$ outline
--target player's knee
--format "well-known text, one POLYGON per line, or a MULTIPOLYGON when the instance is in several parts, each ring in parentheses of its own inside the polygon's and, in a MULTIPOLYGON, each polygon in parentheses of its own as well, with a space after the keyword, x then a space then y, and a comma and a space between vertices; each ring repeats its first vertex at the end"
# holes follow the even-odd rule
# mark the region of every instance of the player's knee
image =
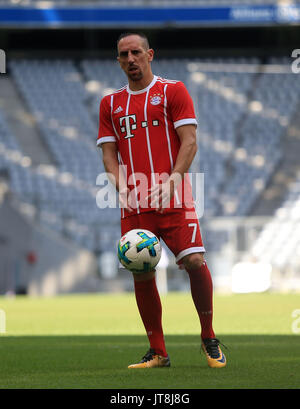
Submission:
POLYGON ((186 270, 198 270, 203 265, 204 259, 204 254, 202 253, 193 253, 186 256, 182 259, 182 262, 186 270))

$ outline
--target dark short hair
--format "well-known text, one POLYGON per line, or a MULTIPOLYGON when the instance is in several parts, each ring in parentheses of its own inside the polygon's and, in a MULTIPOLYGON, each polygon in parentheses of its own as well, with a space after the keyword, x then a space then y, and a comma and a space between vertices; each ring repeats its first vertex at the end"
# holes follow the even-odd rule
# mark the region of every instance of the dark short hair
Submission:
POLYGON ((144 33, 140 32, 123 32, 118 38, 117 42, 117 46, 122 39, 132 35, 136 35, 143 39, 146 47, 146 49, 148 49, 150 48, 148 39, 146 35, 144 33))

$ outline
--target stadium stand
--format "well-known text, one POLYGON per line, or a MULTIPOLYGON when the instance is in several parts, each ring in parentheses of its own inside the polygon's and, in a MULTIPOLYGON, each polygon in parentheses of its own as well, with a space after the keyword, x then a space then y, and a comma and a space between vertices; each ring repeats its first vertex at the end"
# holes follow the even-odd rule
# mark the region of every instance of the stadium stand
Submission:
POLYGON ((240 141, 238 150, 234 159, 233 165, 233 176, 223 192, 226 196, 229 192, 228 200, 230 200, 230 195, 236 197, 237 202, 236 208, 232 208, 226 213, 240 215, 247 214, 255 202, 258 193, 264 189, 281 158, 281 146, 283 134, 297 106, 298 102, 297 92, 299 85, 296 81, 293 74, 280 74, 262 73, 257 80, 256 85, 251 96, 252 98, 248 106, 249 112, 244 120, 240 125, 238 132, 240 141), (245 188, 241 190, 240 186, 244 183, 245 188), (252 143, 255 137, 255 144, 252 143), (285 101, 289 101, 288 105, 285 101))
POLYGON ((300 173, 297 178, 288 190, 285 199, 280 208, 276 210, 275 214, 271 221, 267 224, 261 232, 251 250, 252 256, 258 261, 271 264, 280 271, 284 268, 286 275, 289 271, 294 272, 299 270, 300 264, 299 240, 300 224, 300 173))
MULTIPOLYGON (((30 61, 12 62, 11 69, 14 77, 25 100, 33 114, 37 118, 41 135, 52 154, 56 158, 58 174, 56 178, 47 177, 43 174, 36 175, 37 197, 38 207, 42 209, 41 218, 53 220, 53 227, 61 229, 65 226, 64 233, 71 237, 91 250, 99 250, 96 240, 97 236, 97 228, 101 222, 101 216, 96 206, 95 191, 96 176, 103 170, 99 153, 95 148, 95 136, 97 132, 97 123, 91 119, 85 105, 87 96, 84 86, 84 82, 80 79, 80 75, 73 62, 69 61, 30 61), (57 216, 61 219, 58 223, 54 222, 57 216), (91 225, 93 226, 92 230, 86 227, 91 225)), ((117 213, 113 209, 110 220, 116 219, 117 213)), ((102 238, 108 235, 103 232, 102 238)))
MULTIPOLYGON (((38 208, 37 215, 40 222, 68 237, 90 250, 98 253, 114 245, 119 236, 119 209, 100 211, 96 204, 96 176, 104 171, 101 159, 101 150, 96 149, 95 141, 97 136, 99 102, 101 97, 122 86, 126 81, 125 76, 121 76, 117 62, 110 60, 16 60, 10 61, 9 72, 30 112, 35 116, 40 135, 55 160, 54 166, 32 166, 30 159, 25 157, 0 110, 0 169, 8 171, 11 189, 20 200, 38 208)), ((220 216, 248 216, 264 188, 281 162, 281 146, 287 127, 299 104, 300 84, 291 73, 287 61, 283 59, 269 59, 270 65, 264 65, 256 58, 234 58, 230 59, 194 59, 174 60, 165 59, 153 61, 153 71, 161 76, 184 81, 193 96, 199 124, 197 133, 199 148, 199 156, 193 170, 209 175, 205 181, 205 218, 220 216)), ((208 249, 217 250, 226 242, 226 232, 206 232, 205 237, 208 249)), ((292 190, 296 203, 300 191, 292 190)))

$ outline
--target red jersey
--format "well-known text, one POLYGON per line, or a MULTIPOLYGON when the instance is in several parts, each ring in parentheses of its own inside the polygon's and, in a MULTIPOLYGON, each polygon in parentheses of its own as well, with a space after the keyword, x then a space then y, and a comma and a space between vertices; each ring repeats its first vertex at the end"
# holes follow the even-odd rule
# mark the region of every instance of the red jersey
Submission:
MULTIPOLYGON (((116 142, 118 150, 120 163, 126 166, 126 178, 128 186, 133 191, 136 202, 136 213, 155 210, 143 202, 142 198, 147 195, 147 189, 172 172, 180 146, 180 140, 176 131, 177 127, 188 124, 197 124, 192 100, 184 84, 180 81, 170 80, 155 76, 147 88, 137 91, 131 91, 128 84, 110 95, 105 96, 100 103, 98 146, 106 142, 116 142), (144 184, 146 177, 147 185, 144 184)), ((176 192, 169 206, 169 208, 186 206, 176 192)), ((133 213, 125 212, 125 216, 133 213)))

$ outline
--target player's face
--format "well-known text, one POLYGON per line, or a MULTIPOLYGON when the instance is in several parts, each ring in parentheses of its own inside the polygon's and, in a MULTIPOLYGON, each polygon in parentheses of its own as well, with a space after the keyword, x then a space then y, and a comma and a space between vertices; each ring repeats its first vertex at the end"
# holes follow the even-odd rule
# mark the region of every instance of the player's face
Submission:
POLYGON ((147 49, 143 39, 137 35, 130 35, 120 40, 118 47, 118 60, 122 69, 123 69, 130 81, 136 82, 148 77, 150 75, 152 75, 150 63, 153 59, 153 55, 154 53, 152 49, 147 49))

